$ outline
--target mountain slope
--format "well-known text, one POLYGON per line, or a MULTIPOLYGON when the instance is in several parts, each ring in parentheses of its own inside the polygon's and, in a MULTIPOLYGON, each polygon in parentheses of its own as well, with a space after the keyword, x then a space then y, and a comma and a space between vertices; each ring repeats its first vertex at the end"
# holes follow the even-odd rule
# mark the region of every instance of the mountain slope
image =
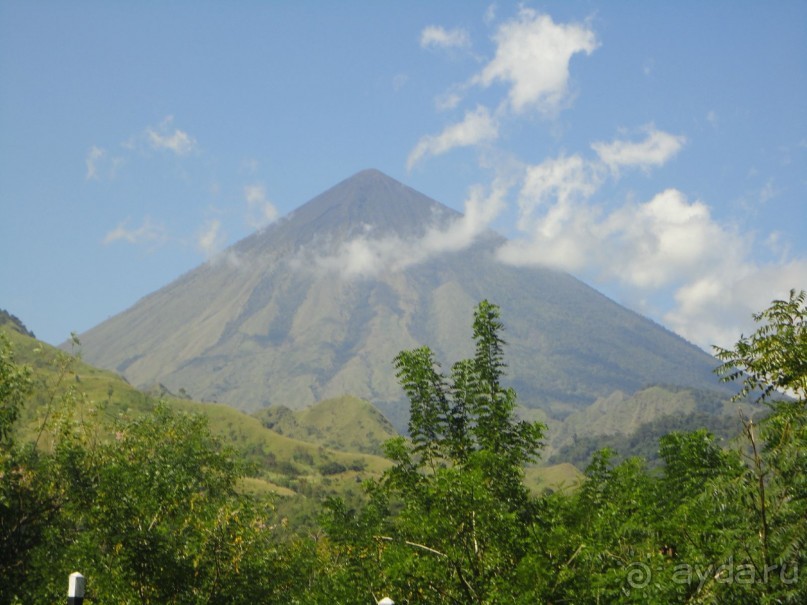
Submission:
POLYGON ((505 240, 492 232, 481 236, 472 247, 403 263, 376 274, 347 273, 345 251, 353 253, 352 260, 378 261, 378 252, 390 249, 418 252, 418 238, 459 218, 460 214, 372 169, 358 173, 308 202, 281 221, 235 244, 214 261, 206 263, 81 336, 86 360, 120 372, 136 386, 163 383, 176 393, 182 387, 194 398, 224 402, 246 411, 279 404, 296 410, 328 398, 350 394, 372 402, 401 427, 408 413, 390 361, 402 349, 429 343, 446 365, 472 353, 471 326, 474 305, 484 297, 501 306, 508 348, 509 376, 525 407, 542 407, 558 418, 617 390, 629 392, 657 383, 720 389, 711 372, 715 359, 664 328, 620 306, 569 275, 548 269, 507 267, 494 260, 495 249, 505 240))

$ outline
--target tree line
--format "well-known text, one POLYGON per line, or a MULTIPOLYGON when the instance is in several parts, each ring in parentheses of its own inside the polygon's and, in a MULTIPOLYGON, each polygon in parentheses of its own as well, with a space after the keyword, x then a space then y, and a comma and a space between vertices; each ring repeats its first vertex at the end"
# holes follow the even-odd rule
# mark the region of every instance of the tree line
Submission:
MULTIPOLYGON (((478 305, 473 320, 474 357, 456 362, 445 373, 428 346, 402 352, 393 360, 396 374, 410 402, 409 439, 394 438, 384 446, 392 465, 380 478, 364 482, 365 499, 357 505, 334 497, 322 503, 318 530, 303 535, 284 525, 269 500, 239 492, 236 481, 248 471, 242 459, 212 434, 204 417, 176 412, 165 406, 134 420, 118 421, 110 432, 99 432, 98 423, 84 416, 79 383, 52 400, 36 439, 19 441, 13 429, 33 387, 31 369, 15 362, 9 342, 0 343, 0 599, 0 603, 51 603, 63 600, 68 575, 77 569, 87 577, 87 603, 375 603, 387 596, 397 603, 807 603, 807 344, 805 292, 794 293, 754 316, 760 328, 730 349, 716 349, 721 379, 740 383, 738 398, 753 398, 769 407, 769 415, 758 424, 742 417, 737 445, 724 449, 709 431, 671 432, 658 441, 658 466, 636 456, 617 462, 611 449, 596 452, 578 489, 533 494, 524 486, 524 466, 540 459, 545 426, 516 418, 516 392, 503 386, 505 342, 499 308, 485 300, 478 305)), ((69 376, 70 358, 59 359, 61 374, 69 376)))

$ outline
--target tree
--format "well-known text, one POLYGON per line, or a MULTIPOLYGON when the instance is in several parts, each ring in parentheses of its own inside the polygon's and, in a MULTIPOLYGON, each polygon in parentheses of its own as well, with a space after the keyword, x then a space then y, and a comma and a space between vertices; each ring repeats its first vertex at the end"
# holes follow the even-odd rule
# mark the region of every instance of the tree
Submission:
POLYGON ((505 498, 515 497, 518 492, 524 465, 537 459, 542 446, 543 424, 518 420, 515 415, 516 395, 514 389, 503 387, 502 380, 506 366, 503 353, 506 342, 499 335, 503 328, 498 307, 484 299, 474 312, 473 335, 476 344, 474 358, 458 361, 452 367, 450 379, 440 373, 433 352, 426 346, 400 353, 394 360, 396 375, 410 400, 409 432, 413 443, 412 453, 416 458, 416 467, 434 469, 436 465, 465 466, 471 463, 481 465, 492 488, 505 498))
POLYGON ((523 466, 539 457, 544 426, 519 420, 515 415, 516 393, 502 384, 505 368, 499 307, 483 300, 474 313, 473 336, 476 344, 474 357, 454 363, 449 377, 442 374, 431 350, 426 346, 402 352, 393 360, 398 378, 410 401, 410 443, 399 437, 388 442, 385 449, 394 466, 385 473, 381 481, 368 486, 369 504, 362 512, 349 511, 337 501, 331 503, 326 527, 339 552, 353 552, 354 578, 363 578, 367 594, 389 589, 400 602, 471 603, 494 602, 513 592, 518 565, 530 545, 535 508, 523 481, 523 466))
POLYGON ((20 409, 24 401, 32 389, 31 368, 15 363, 11 346, 6 336, 0 333, 0 446, 6 451, 11 447, 13 426, 19 415, 20 409))
POLYGON ((163 404, 132 419, 118 418, 110 422, 81 390, 81 382, 64 378, 75 375, 75 358, 59 352, 51 362, 57 373, 40 394, 41 426, 33 443, 15 443, 14 425, 24 404, 33 403, 31 370, 16 363, 8 341, 0 334, 0 562, 0 577, 14 581, 0 581, 0 603, 52 603, 63 599, 67 575, 78 568, 88 578, 87 599, 96 602, 184 603, 291 603, 304 592, 317 559, 310 546, 300 541, 283 542, 272 519, 275 515, 271 501, 238 493, 237 482, 247 469, 243 460, 211 434, 205 417, 173 412, 163 404))
POLYGON ((752 316, 761 326, 748 337, 742 336, 731 350, 715 347, 716 355, 723 363, 716 370, 724 382, 741 381, 741 387, 734 400, 756 393, 756 401, 767 403, 772 413, 757 425, 751 419, 743 419, 743 432, 748 446, 742 453, 747 460, 747 469, 742 482, 726 486, 726 494, 745 501, 748 526, 739 541, 749 563, 759 576, 764 575, 772 580, 753 586, 754 597, 761 599, 790 599, 794 602, 807 600, 807 578, 798 576, 798 570, 807 564, 807 415, 807 310, 805 291, 790 290, 788 300, 774 300, 769 307, 752 316), (795 579, 787 576, 788 568, 796 571, 795 579), (769 569, 779 573, 768 574, 769 569))
POLYGON ((0 333, 0 578, 14 578, 14 582, 0 581, 0 603, 10 603, 20 583, 24 583, 29 575, 31 559, 36 548, 41 545, 45 531, 58 512, 59 500, 48 480, 38 471, 41 467, 38 457, 30 448, 20 447, 14 436, 14 424, 18 419, 21 408, 33 389, 30 367, 16 363, 10 343, 4 334, 0 333))
POLYGON ((49 469, 66 491, 59 515, 45 537, 32 564, 32 575, 40 580, 29 585, 29 595, 37 595, 42 602, 54 602, 63 592, 62 579, 79 567, 88 579, 88 597, 100 602, 177 603, 281 603, 303 583, 298 570, 288 566, 271 522, 273 511, 270 503, 239 494, 234 487, 244 468, 238 457, 209 432, 205 417, 173 412, 162 404, 151 413, 115 424, 112 438, 96 444, 86 442, 78 433, 64 433, 56 438, 49 469))
POLYGON ((610 602, 674 603, 693 602, 762 603, 807 602, 807 579, 801 571, 807 564, 807 410, 805 403, 804 294, 791 293, 789 301, 774 301, 771 307, 753 317, 764 325, 748 338, 742 337, 733 349, 717 350, 723 363, 717 371, 727 380, 742 381, 739 399, 753 392, 770 407, 770 415, 758 423, 744 418, 737 449, 728 449, 705 430, 664 435, 660 440, 659 453, 663 464, 656 473, 646 471, 641 459, 630 459, 613 467, 609 451, 598 452, 586 473, 586 480, 580 490, 568 498, 545 498, 542 504, 551 506, 555 514, 542 534, 553 548, 545 557, 532 560, 532 578, 552 577, 533 601, 589 603, 610 602), (777 402, 779 394, 797 398, 777 402))
POLYGON ((797 292, 791 289, 788 300, 775 300, 766 310, 753 315, 754 320, 763 324, 748 337, 742 336, 731 350, 715 346, 716 357, 724 363, 715 370, 724 382, 740 380, 743 386, 734 399, 743 398, 753 392, 758 392, 757 401, 768 401, 777 394, 789 394, 803 403, 807 403, 807 318, 806 294, 804 290, 797 292))

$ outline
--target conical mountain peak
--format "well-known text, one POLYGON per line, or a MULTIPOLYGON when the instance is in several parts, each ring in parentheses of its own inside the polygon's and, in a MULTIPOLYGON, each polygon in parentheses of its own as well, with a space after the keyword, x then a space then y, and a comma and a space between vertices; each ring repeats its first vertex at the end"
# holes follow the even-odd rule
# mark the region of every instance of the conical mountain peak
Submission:
POLYGON ((299 208, 289 218, 290 222, 300 224, 313 222, 320 228, 336 227, 349 228, 353 226, 370 227, 383 231, 394 231, 404 235, 423 230, 425 226, 449 216, 458 216, 456 212, 375 169, 366 169, 348 178, 327 190, 299 208))
POLYGON ((335 185, 299 207, 271 228, 250 237, 236 245, 239 252, 256 246, 262 248, 270 247, 299 248, 314 242, 343 242, 359 236, 384 237, 392 235, 404 238, 421 236, 427 229, 436 225, 444 225, 461 214, 375 169, 365 169, 335 185))

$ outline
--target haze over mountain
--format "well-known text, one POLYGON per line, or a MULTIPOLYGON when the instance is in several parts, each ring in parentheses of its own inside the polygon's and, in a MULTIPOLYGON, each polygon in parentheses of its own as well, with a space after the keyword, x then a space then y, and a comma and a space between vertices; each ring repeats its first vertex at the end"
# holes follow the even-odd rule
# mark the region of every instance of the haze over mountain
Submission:
POLYGON ((716 361, 700 349, 653 322, 613 302, 570 275, 550 269, 510 267, 496 261, 495 252, 506 240, 493 232, 473 233, 464 216, 372 169, 354 175, 309 201, 285 218, 252 235, 81 336, 84 357, 92 363, 121 372, 132 384, 145 387, 160 383, 177 393, 181 388, 196 399, 223 402, 247 411, 275 404, 299 410, 320 400, 350 394, 373 402, 399 424, 408 412, 390 361, 401 349, 429 344, 446 366, 472 354, 471 325, 475 303, 485 298, 501 306, 509 377, 522 405, 559 417, 618 390, 631 393, 652 383, 720 389, 712 371, 716 361))

